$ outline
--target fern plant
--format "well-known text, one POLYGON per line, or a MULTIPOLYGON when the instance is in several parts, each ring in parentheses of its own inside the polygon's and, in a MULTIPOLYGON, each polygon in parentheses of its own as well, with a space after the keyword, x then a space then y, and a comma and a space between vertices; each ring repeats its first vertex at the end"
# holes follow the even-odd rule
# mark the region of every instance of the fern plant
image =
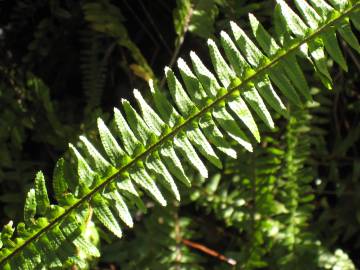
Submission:
POLYGON ((77 160, 75 165, 69 157, 60 159, 56 164, 52 181, 56 202, 50 202, 43 172, 37 172, 34 187, 28 192, 24 209, 24 222, 16 224, 16 233, 12 222, 4 226, 1 235, 0 265, 4 269, 43 269, 67 267, 74 264, 82 268, 86 267, 79 255, 80 250, 91 256, 99 256, 99 252, 86 235, 94 217, 116 236, 123 236, 119 220, 131 228, 134 224, 128 206, 134 204, 144 209, 141 197, 142 190, 161 205, 166 207, 168 194, 159 188, 158 183, 179 201, 180 195, 174 177, 188 187, 192 184, 182 158, 203 177, 208 177, 208 170, 202 158, 207 160, 217 167, 222 168, 220 153, 236 159, 235 143, 252 152, 254 141, 260 142, 260 132, 254 114, 270 128, 274 128, 274 122, 267 106, 287 117, 286 107, 281 99, 287 100, 295 106, 302 107, 305 101, 311 99, 306 81, 297 57, 304 58, 313 66, 324 85, 331 89, 332 79, 327 68, 325 52, 346 71, 347 67, 337 40, 338 33, 349 46, 360 52, 360 46, 351 28, 351 23, 360 31, 360 0, 330 0, 330 4, 322 0, 310 1, 311 5, 303 0, 294 1, 301 17, 282 0, 277 0, 274 19, 276 34, 274 39, 251 13, 249 19, 254 38, 250 38, 235 22, 230 23, 232 37, 225 32, 221 32, 219 43, 209 39, 208 44, 213 72, 208 69, 194 52, 190 53, 192 70, 182 58, 177 61, 182 83, 171 68, 164 68, 171 100, 162 92, 154 81, 149 81, 153 104, 145 100, 138 90, 134 90, 134 96, 138 103, 141 116, 126 99, 122 101, 122 111, 114 108, 114 121, 107 126, 99 117, 98 124, 100 142, 91 142, 84 136, 80 136, 80 143, 69 145, 71 155, 77 160), (275 92, 274 83, 282 94, 275 92), (222 53, 217 45, 222 45, 222 53))
POLYGON ((255 146, 252 153, 242 153, 237 160, 226 162, 226 167, 222 174, 218 174, 198 186, 195 182, 195 191, 190 195, 205 215, 213 214, 219 222, 223 223, 227 233, 234 234, 227 248, 227 254, 236 260, 240 269, 336 269, 355 269, 353 263, 341 250, 337 250, 334 254, 321 243, 311 229, 310 224, 314 208, 314 191, 311 185, 316 169, 311 158, 311 147, 315 145, 312 135, 313 128, 311 113, 317 103, 311 102, 301 109, 288 108, 289 115, 285 131, 267 134, 263 139, 261 144, 255 146), (337 257, 338 253, 346 256, 337 257), (280 138, 276 136, 281 134, 280 138))

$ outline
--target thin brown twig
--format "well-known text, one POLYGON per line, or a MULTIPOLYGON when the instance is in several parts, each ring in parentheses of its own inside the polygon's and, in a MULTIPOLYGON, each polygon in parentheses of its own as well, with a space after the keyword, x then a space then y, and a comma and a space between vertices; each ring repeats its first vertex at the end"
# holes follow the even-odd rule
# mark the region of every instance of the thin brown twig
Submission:
POLYGON ((211 256, 218 258, 218 259, 227 263, 233 266, 234 266, 238 263, 234 260, 235 259, 229 258, 221 254, 216 251, 209 248, 203 245, 189 240, 183 239, 182 238, 181 242, 185 245, 203 252, 211 256))

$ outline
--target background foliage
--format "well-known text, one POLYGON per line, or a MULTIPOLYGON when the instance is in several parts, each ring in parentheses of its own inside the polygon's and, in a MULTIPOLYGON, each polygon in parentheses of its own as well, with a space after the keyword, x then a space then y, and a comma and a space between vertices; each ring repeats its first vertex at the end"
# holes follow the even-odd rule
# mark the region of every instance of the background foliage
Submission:
MULTIPOLYGON (((310 81, 314 102, 301 109, 288 107, 291 116, 287 119, 277 117, 277 130, 264 132, 262 143, 250 153, 238 148, 238 160, 229 160, 222 172, 208 164, 211 175, 206 181, 194 173, 192 189, 181 190, 182 198, 181 206, 175 201, 165 209, 148 201, 146 213, 138 212, 134 229, 128 231, 122 239, 116 239, 99 225, 96 229, 100 235, 102 256, 97 260, 90 261, 92 267, 104 269, 220 269, 353 269, 360 266, 359 210, 360 196, 359 120, 360 114, 360 59, 344 42, 342 47, 350 72, 345 73, 332 63, 328 62, 334 82, 334 90, 327 92, 311 69, 306 74, 310 81)), ((0 223, 5 224, 11 219, 16 222, 22 219, 24 199, 36 171, 40 168, 50 175, 57 158, 67 150, 67 143, 76 141, 78 136, 84 133, 91 135, 96 130, 96 116, 109 117, 109 112, 124 98, 131 99, 132 88, 144 89, 150 77, 163 83, 163 66, 173 66, 177 58, 191 49, 201 55, 206 51, 205 40, 226 27, 229 20, 234 20, 245 29, 249 29, 247 14, 252 11, 266 26, 271 26, 271 17, 274 6, 274 1, 192 0, 162 1, 121 1, 99 0, 93 1, 19 0, 0 2, 0 223)))

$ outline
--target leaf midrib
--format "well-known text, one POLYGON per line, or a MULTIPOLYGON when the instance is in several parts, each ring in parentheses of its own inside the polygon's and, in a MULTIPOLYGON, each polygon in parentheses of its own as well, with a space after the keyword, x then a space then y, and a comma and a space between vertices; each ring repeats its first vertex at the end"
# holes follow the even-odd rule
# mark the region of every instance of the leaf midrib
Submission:
POLYGON ((163 144, 175 136, 184 128, 195 119, 199 118, 216 106, 222 101, 230 97, 233 92, 240 89, 245 86, 253 80, 263 75, 269 69, 270 69, 282 59, 286 57, 296 50, 302 45, 307 43, 325 31, 330 27, 335 25, 340 22, 346 17, 348 16, 358 8, 360 8, 360 4, 359 0, 356 0, 356 3, 337 17, 331 20, 313 32, 307 37, 301 40, 295 45, 291 47, 283 54, 274 58, 268 63, 256 70, 255 73, 250 76, 240 83, 239 85, 229 89, 227 93, 217 98, 211 103, 201 109, 196 113, 188 118, 181 124, 177 126, 170 132, 164 136, 160 137, 159 140, 144 151, 135 157, 127 164, 120 168, 117 172, 110 176, 109 176, 101 183, 80 199, 73 205, 66 209, 65 212, 54 219, 46 226, 25 241, 0 261, 0 266, 6 263, 6 261, 12 258, 30 243, 36 240, 59 223, 74 210, 80 206, 85 202, 91 200, 91 197, 104 188, 113 180, 122 173, 127 171, 132 166, 136 164, 137 162, 142 160, 155 151, 163 144))

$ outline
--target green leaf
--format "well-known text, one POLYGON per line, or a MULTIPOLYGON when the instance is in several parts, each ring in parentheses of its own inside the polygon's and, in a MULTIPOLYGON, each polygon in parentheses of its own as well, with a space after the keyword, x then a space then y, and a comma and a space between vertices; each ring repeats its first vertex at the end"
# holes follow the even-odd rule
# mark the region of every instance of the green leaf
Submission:
POLYGON ((75 155, 77 162, 77 170, 79 178, 79 184, 83 184, 87 187, 91 187, 92 186, 95 174, 88 164, 82 156, 74 146, 70 143, 69 144, 69 148, 74 155, 75 155))
POLYGON ((252 41, 245 33, 236 23, 231 21, 230 24, 231 30, 237 46, 240 50, 244 56, 245 59, 249 62, 251 66, 256 67, 258 67, 268 60, 267 59, 265 55, 260 51, 252 41))
POLYGON ((138 147, 140 143, 133 133, 129 126, 119 110, 116 108, 114 108, 114 118, 116 126, 121 135, 120 138, 127 153, 131 156, 133 156, 135 151, 138 147))
MULTIPOLYGON (((190 186, 191 184, 188 178, 185 173, 181 163, 174 150, 173 144, 170 142, 165 143, 163 148, 160 149, 159 154, 163 157, 164 161, 173 175, 176 177, 187 186, 190 186)), ((178 114, 175 109, 171 105, 157 87, 151 80, 150 83, 150 89, 155 101, 155 105, 158 110, 160 114, 162 119, 168 122, 166 123, 171 127, 175 125, 179 118, 178 114)), ((163 124, 158 120, 158 129, 160 129, 159 125, 163 124)))
POLYGON ((209 48, 210 55, 212 63, 216 73, 218 76, 220 81, 223 86, 223 87, 228 88, 232 80, 236 78, 235 72, 229 67, 225 60, 222 56, 214 41, 212 39, 208 39, 207 44, 209 48))
MULTIPOLYGON (((178 145, 178 149, 187 159, 195 168, 199 170, 200 173, 205 173, 206 169, 204 170, 205 166, 202 162, 197 155, 195 151, 190 143, 186 138, 183 139, 175 138, 175 142, 182 141, 183 145, 186 150, 184 151, 181 146, 178 145), (196 163, 191 163, 194 162, 196 163)), ((179 94, 184 96, 178 96, 179 100, 178 101, 178 103, 184 102, 183 103, 185 107, 186 101, 184 101, 184 97, 185 93, 182 88, 182 91, 180 94, 178 90, 180 89, 173 89, 174 93, 172 94, 176 95, 179 94)), ((174 85, 176 78, 171 75, 171 71, 169 70, 167 71, 169 78, 168 76, 169 84, 173 87, 177 87, 174 85)), ((172 108, 172 113, 176 115, 176 119, 180 117, 177 112, 173 109, 172 108)), ((164 106, 164 110, 170 108, 170 104, 169 106, 164 106)), ((146 129, 143 124, 141 127, 144 132, 146 129)), ((206 155, 211 157, 211 152, 206 155)), ((216 154, 212 151, 212 152, 215 156, 216 158, 216 154)), ((204 152, 203 150, 204 154, 206 154, 205 150, 204 152)), ((213 158, 209 160, 213 161, 213 158)), ((201 146, 202 150, 203 146, 201 146)))
MULTIPOLYGON (((219 106, 213 110, 212 114, 215 119, 221 127, 225 130, 228 135, 249 151, 252 151, 252 146, 244 132, 240 128, 237 124, 233 117, 229 114, 225 107, 219 106)), ((213 74, 210 72, 196 55, 195 53, 191 53, 190 55, 192 58, 193 63, 195 72, 204 89, 211 98, 215 98, 220 90, 220 86, 217 81, 213 74)))
MULTIPOLYGON (((322 38, 326 49, 329 53, 334 59, 336 61, 337 61, 344 70, 347 70, 346 64, 338 44, 334 31, 325 34, 322 38)), ((321 21, 321 17, 317 14, 315 10, 303 0, 297 0, 296 3, 299 9, 309 26, 314 29, 318 28, 321 21)))
MULTIPOLYGON (((174 75, 172 71, 169 68, 166 72, 170 92, 176 104, 180 104, 179 108, 183 115, 188 116, 192 114, 193 112, 198 110, 194 103, 193 104, 180 83, 174 75)), ((195 122, 186 132, 189 139, 199 152, 217 167, 222 168, 221 162, 209 143, 206 138, 198 127, 195 122)), ((181 60, 180 65, 181 67, 181 60)))
POLYGON ((128 176, 122 175, 121 179, 117 179, 117 186, 119 190, 130 194, 136 197, 140 197, 132 182, 128 176))
MULTIPOLYGON (((194 128, 196 129, 189 128, 186 132, 186 133, 188 137, 191 142, 200 153, 208 160, 218 168, 220 169, 222 168, 222 164, 219 158, 216 154, 212 147, 209 143, 204 135, 198 127, 194 128)), ((196 124, 194 123, 194 125, 198 125, 196 124)))
POLYGON ((154 181, 143 167, 139 167, 137 168, 130 169, 130 177, 133 181, 147 192, 153 199, 157 201, 160 205, 164 206, 168 205, 162 194, 156 185, 154 181))
POLYGON ((153 97, 156 108, 162 119, 169 127, 174 127, 177 123, 179 120, 179 115, 175 109, 169 102, 166 98, 163 93, 161 93, 156 84, 152 81, 150 81, 150 90, 153 97))
MULTIPOLYGON (((324 85, 330 90, 332 86, 332 79, 329 73, 325 56, 321 39, 317 39, 319 40, 314 40, 308 43, 308 46, 303 46, 302 50, 305 54, 304 48, 309 48, 309 52, 315 63, 316 67, 320 73, 320 77, 324 85)), ((278 0, 279 7, 279 11, 282 16, 287 24, 287 25, 291 32, 300 37, 304 36, 309 30, 305 24, 288 6, 283 0, 278 0)))
POLYGON ((288 79, 282 72, 281 74, 281 69, 275 68, 274 67, 275 70, 269 72, 269 77, 282 92, 293 104, 297 106, 301 106, 302 104, 301 100, 295 89, 292 84, 288 79))
POLYGON ((162 158, 170 172, 179 180, 188 187, 190 187, 191 183, 183 168, 182 164, 176 153, 175 153, 173 144, 169 142, 164 145, 162 149, 159 150, 160 154, 162 158))
POLYGON ((143 212, 146 213, 146 208, 144 204, 140 198, 140 196, 137 191, 130 178, 126 175, 122 175, 121 177, 117 177, 116 180, 116 185, 118 190, 120 194, 126 196, 124 197, 129 198, 130 201, 135 203, 138 208, 139 209, 143 212))
MULTIPOLYGON (((109 196, 108 197, 112 199, 116 205, 114 206, 120 218, 125 224, 131 228, 132 228, 134 224, 129 210, 124 200, 120 194, 117 190, 114 190, 108 193, 109 196)), ((106 193, 105 197, 107 195, 106 193)))
POLYGON ((351 29, 350 25, 347 23, 348 24, 343 24, 342 27, 339 28, 338 31, 344 40, 355 50, 359 53, 360 53, 360 46, 359 42, 357 38, 351 29))
MULTIPOLYGON (((189 140, 183 134, 174 138, 174 144, 176 148, 194 168, 198 170, 201 175, 205 177, 207 176, 207 171, 206 167, 201 160, 197 154, 195 150, 189 140)), ((178 113, 165 98, 156 88, 152 88, 152 92, 155 99, 155 103, 163 119, 167 119, 169 122, 165 123, 172 127, 179 121, 180 117, 178 113)), ((176 80, 171 70, 170 69, 166 69, 167 78, 170 90, 174 96, 178 99, 176 103, 184 110, 184 114, 185 113, 191 114, 186 109, 192 110, 189 108, 190 104, 186 102, 188 98, 185 93, 183 89, 180 93, 178 88, 176 89, 176 80)), ((187 181, 184 178, 185 184, 187 181)), ((171 152, 167 153, 171 155, 171 152)), ((161 155, 163 153, 160 151, 161 155)))
POLYGON ((161 118, 159 116, 148 104, 144 99, 141 94, 136 88, 134 91, 134 96, 140 107, 142 114, 144 120, 152 131, 157 135, 159 136, 164 129, 165 128, 165 124, 161 118))
POLYGON ((62 158, 60 158, 57 162, 54 169, 53 176, 53 188, 55 195, 55 197, 57 200, 61 200, 66 192, 68 188, 68 186, 66 180, 64 176, 64 164, 65 160, 62 158))
MULTIPOLYGON (((254 68, 260 67, 267 59, 240 27, 233 22, 229 22, 237 45, 248 61, 254 68)), ((290 82, 284 75, 278 67, 274 67, 272 71, 271 69, 268 74, 273 81, 279 88, 288 99, 298 106, 302 103, 295 89, 290 82)))
POLYGON ((357 30, 360 31, 360 18, 358 16, 353 14, 353 15, 350 16, 351 21, 357 30))
POLYGON ((121 238, 122 236, 122 231, 117 221, 106 202, 103 198, 97 195, 93 200, 92 198, 92 205, 94 213, 94 214, 105 227, 110 231, 114 233, 117 237, 121 238))
POLYGON ((120 164, 121 159, 126 155, 122 148, 119 145, 101 118, 98 118, 97 121, 98 128, 102 145, 109 159, 113 166, 119 166, 120 164))
POLYGON ((323 40, 325 47, 326 50, 329 54, 340 66, 344 71, 347 71, 348 69, 345 58, 344 57, 342 53, 339 45, 337 39, 335 31, 329 31, 323 35, 323 40))
MULTIPOLYGON (((209 46, 211 59, 216 72, 220 77, 220 81, 222 82, 223 86, 228 87, 231 82, 236 76, 234 72, 230 68, 222 56, 216 45, 212 40, 208 40, 208 44, 209 46)), ((260 141, 260 135, 257 126, 249 109, 246 104, 241 97, 237 97, 229 100, 229 106, 234 113, 238 115, 240 119, 249 129, 254 136, 257 141, 260 141)), ((256 91, 253 87, 251 90, 241 94, 247 100, 250 105, 266 123, 270 123, 268 117, 270 116, 267 110, 265 105, 259 95, 257 95, 256 91)), ((245 62, 240 60, 240 66, 245 62)), ((233 55, 228 55, 228 58, 231 59, 233 55)), ((240 54, 234 54, 240 57, 240 54)), ((230 47, 232 46, 227 43, 230 47)))
POLYGON ((251 89, 247 91, 242 94, 245 100, 251 107, 256 113, 261 120, 271 129, 275 128, 275 126, 270 113, 267 108, 264 102, 255 88, 249 88, 251 89))
POLYGON ((30 223, 33 222, 34 217, 35 217, 37 205, 36 202, 36 198, 35 191, 32 187, 28 192, 27 195, 25 202, 24 209, 24 220, 26 223, 30 223))
POLYGON ((110 163, 106 160, 102 156, 97 150, 88 140, 85 136, 80 136, 79 138, 84 145, 88 156, 88 160, 90 160, 90 163, 95 171, 100 172, 102 176, 106 176, 106 175, 112 167, 110 163))
POLYGON ((239 97, 235 97, 237 98, 230 99, 228 104, 230 108, 239 118, 248 128, 253 135, 257 142, 260 142, 260 134, 257 126, 254 119, 253 118, 249 109, 243 99, 239 97))
POLYGON ((320 73, 320 75, 324 75, 325 76, 321 76, 322 81, 327 88, 330 89, 332 88, 332 78, 328 71, 327 62, 321 41, 317 41, 315 42, 310 42, 309 45, 309 51, 315 63, 316 67, 320 73))
MULTIPOLYGON (((180 73, 185 84, 187 90, 190 95, 192 100, 194 100, 196 105, 200 108, 205 107, 208 97, 200 82, 192 72, 183 59, 179 58, 177 62, 179 67, 180 73)), ((211 115, 208 116, 201 118, 199 122, 199 126, 206 137, 212 143, 221 151, 233 158, 237 155, 223 136, 221 132, 218 128, 213 120, 211 115)), ((222 165, 216 160, 212 163, 218 167, 222 165)), ((198 132, 198 128, 195 127, 195 132, 198 132)), ((204 142, 201 142, 202 145, 208 145, 204 142)), ((209 152, 207 149, 206 152, 211 153, 213 151, 209 152)), ((215 159, 219 159, 216 157, 215 155, 215 159)))
MULTIPOLYGON (((221 42, 224 49, 226 55, 235 71, 237 75, 241 78, 247 74, 245 73, 252 69, 251 68, 239 51, 231 39, 228 34, 223 31, 220 33, 221 37, 221 42)), ((273 89, 269 79, 268 80, 266 76, 255 82, 255 85, 258 90, 260 94, 272 108, 281 114, 283 114, 285 109, 284 105, 281 101, 279 97, 273 89)), ((271 121, 267 120, 270 125, 271 121)))
POLYGON ((344 10, 348 7, 349 3, 348 1, 344 0, 329 0, 329 1, 334 7, 340 11, 344 10))
POLYGON ((158 155, 153 153, 153 154, 148 157, 145 162, 146 167, 156 175, 156 177, 163 186, 171 192, 172 192, 175 197, 179 202, 180 200, 180 195, 177 187, 171 175, 164 164, 163 163, 158 155))
POLYGON ((91 242, 83 238, 85 237, 79 236, 81 237, 77 237, 73 242, 74 244, 78 249, 79 250, 86 253, 88 255, 94 257, 100 257, 100 253, 96 246, 91 243, 91 242))
POLYGON ((127 117, 128 122, 131 128, 131 129, 144 146, 149 145, 151 145, 151 140, 150 142, 151 137, 155 137, 155 133, 151 131, 145 122, 130 104, 127 100, 123 99, 122 100, 122 104, 127 117))
POLYGON ((289 28, 293 33, 297 36, 303 37, 307 32, 308 31, 308 27, 306 25, 292 9, 287 5, 285 1, 281 0, 276 1, 280 8, 280 11, 289 28))
POLYGON ((236 159, 237 155, 236 151, 233 149, 216 125, 213 119, 211 114, 208 115, 204 117, 202 117, 199 121, 199 125, 207 138, 209 139, 209 142, 215 145, 217 149, 221 151, 230 157, 234 159, 236 159))
POLYGON ((224 49, 226 56, 229 61, 231 65, 231 66, 239 78, 243 78, 246 74, 246 70, 250 69, 250 65, 249 65, 236 47, 236 46, 233 42, 230 37, 226 32, 222 31, 221 32, 220 34, 221 38, 221 42, 222 46, 224 49))
POLYGON ((179 39, 183 38, 185 34, 191 20, 192 12, 193 12, 190 0, 177 0, 176 3, 176 7, 173 11, 173 14, 174 28, 177 35, 177 40, 175 44, 179 43, 179 39))
POLYGON ((210 36, 214 31, 214 27, 215 19, 218 14, 218 9, 214 0, 194 0, 193 3, 192 17, 189 26, 189 31, 201 37, 206 38, 210 36))
POLYGON ((43 173, 40 171, 36 174, 35 181, 35 188, 36 208, 36 213, 41 214, 39 215, 44 215, 50 204, 48 196, 47 191, 45 180, 43 173))
POLYGON ((191 59, 194 71, 195 71, 196 76, 200 82, 207 95, 211 98, 215 98, 217 96, 220 86, 217 81, 213 74, 212 74, 202 62, 195 52, 191 51, 190 54, 191 59))
POLYGON ((166 67, 165 66, 165 71, 167 82, 169 89, 174 101, 181 113, 184 117, 188 117, 192 114, 198 110, 194 103, 191 101, 183 89, 182 86, 175 76, 172 70, 166 67))
MULTIPOLYGON (((289 58, 284 59, 280 61, 281 70, 286 73, 289 77, 291 81, 297 89, 307 100, 311 100, 310 91, 304 75, 299 65, 295 56, 290 55, 289 58)), ((249 14, 249 19, 252 31, 256 39, 260 46, 269 57, 276 57, 280 49, 280 47, 275 40, 265 29, 259 21, 258 21, 254 15, 249 14)), ((280 107, 283 104, 279 104, 280 107)))
POLYGON ((184 157, 190 164, 193 167, 199 172, 201 176, 207 178, 208 174, 208 172, 207 168, 198 155, 192 145, 188 139, 185 135, 186 134, 181 134, 174 138, 174 144, 176 148, 184 157))
MULTIPOLYGON (((222 108, 215 108, 213 112, 213 115, 216 120, 220 125, 227 133, 229 136, 241 145, 247 150, 252 153, 253 148, 249 139, 236 123, 232 116, 228 113, 224 107, 220 107, 222 108)), ((235 103, 233 109, 237 109, 235 103)))
POLYGON ((309 1, 318 14, 322 17, 325 21, 329 19, 329 17, 334 10, 330 5, 323 0, 309 0, 309 1))
POLYGON ((177 61, 177 65, 186 88, 187 92, 189 93, 190 97, 198 107, 199 108, 203 108, 206 104, 208 97, 201 84, 186 63, 181 57, 177 61))
POLYGON ((295 3, 302 16, 310 27, 310 28, 315 29, 317 29, 319 25, 322 21, 322 18, 317 13, 306 1, 302 0, 295 0, 295 3))

